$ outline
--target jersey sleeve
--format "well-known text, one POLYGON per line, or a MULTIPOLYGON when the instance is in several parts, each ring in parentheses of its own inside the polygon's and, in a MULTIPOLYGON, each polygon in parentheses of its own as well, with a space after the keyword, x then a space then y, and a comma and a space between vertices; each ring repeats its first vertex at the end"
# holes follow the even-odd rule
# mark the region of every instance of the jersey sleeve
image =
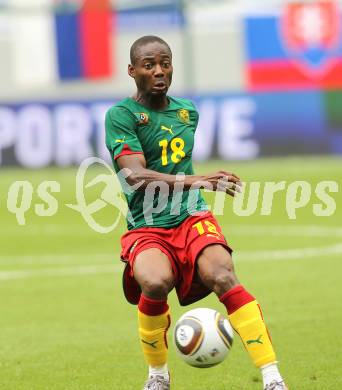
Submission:
POLYGON ((198 125, 199 119, 199 113, 195 104, 193 103, 195 102, 189 101, 194 110, 193 115, 194 119, 195 131, 196 131, 198 125))
POLYGON ((106 145, 115 160, 123 155, 134 154, 143 154, 142 147, 135 131, 136 125, 136 121, 133 115, 127 109, 120 107, 112 107, 106 114, 105 122, 106 136, 106 145))

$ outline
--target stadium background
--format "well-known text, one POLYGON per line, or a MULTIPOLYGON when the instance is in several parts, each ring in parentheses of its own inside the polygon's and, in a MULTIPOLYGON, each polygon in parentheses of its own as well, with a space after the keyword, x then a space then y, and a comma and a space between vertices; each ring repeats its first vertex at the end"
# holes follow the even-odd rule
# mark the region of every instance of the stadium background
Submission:
POLYGON ((342 120, 339 107, 340 100, 342 48, 340 33, 341 15, 327 4, 320 30, 315 29, 321 15, 313 10, 299 14, 298 26, 289 31, 286 27, 294 18, 282 2, 260 2, 255 9, 249 1, 217 1, 213 2, 189 1, 183 3, 176 1, 144 2, 118 1, 116 6, 106 1, 97 2, 87 1, 86 6, 80 9, 81 1, 2 1, 0 20, 0 49, 1 53, 0 76, 1 165, 18 164, 27 167, 41 168, 53 164, 64 166, 78 164, 87 156, 95 154, 108 159, 103 140, 103 115, 107 108, 117 100, 133 92, 134 88, 127 72, 129 47, 136 38, 147 33, 159 34, 169 42, 174 53, 175 73, 172 94, 193 97, 198 106, 201 116, 194 158, 201 161, 216 156, 225 159, 252 159, 258 156, 300 154, 342 154, 342 120), (305 42, 301 41, 297 34, 303 34, 305 42), (330 24, 326 32, 324 23, 330 24), (105 43, 99 46, 99 38, 105 43))
MULTIPOLYGON (((254 211, 244 217, 235 215, 230 200, 225 201, 225 214, 217 217, 235 250, 236 265, 241 279, 261 301, 276 344, 283 373, 294 390, 342 388, 340 369, 342 344, 340 333, 342 291, 340 285, 341 263, 341 191, 329 194, 337 204, 336 212, 325 217, 316 217, 312 211, 320 200, 315 193, 317 183, 329 180, 341 186, 342 120, 342 46, 341 3, 332 1, 305 1, 301 2, 237 0, 118 0, 110 2, 106 0, 0 0, 0 389, 138 389, 146 376, 137 341, 135 310, 126 305, 121 291, 119 253, 119 238, 125 229, 124 221, 110 234, 100 234, 91 229, 80 215, 65 205, 75 203, 75 178, 77 167, 88 156, 98 156, 109 162, 109 156, 104 144, 103 116, 108 107, 120 99, 134 92, 134 85, 126 73, 130 46, 136 38, 148 34, 160 35, 173 49, 175 71, 171 94, 192 98, 201 112, 194 153, 197 171, 201 173, 223 169, 234 170, 247 182, 286 182, 285 191, 276 195, 270 216, 262 216, 259 201, 254 211), (288 187, 293 181, 308 182, 313 188, 307 203, 297 210, 295 220, 289 218, 286 208, 288 187), (17 181, 32 183, 32 193, 23 226, 8 208, 8 203, 20 205, 24 193, 11 200, 10 187, 17 181), (53 194, 59 203, 53 213, 40 217, 37 209, 46 207, 38 186, 47 180, 60 182, 60 190, 53 194)), ((188 369, 176 357, 171 346, 170 359, 175 390, 259 389, 261 384, 237 340, 228 361, 207 372, 188 369)), ((107 197, 102 197, 104 208, 94 216, 100 225, 111 225, 116 210, 107 197)), ((97 199, 103 187, 86 189, 87 203, 97 199)), ((170 300, 175 319, 183 312, 172 295, 170 300)), ((212 296, 198 305, 222 309, 212 296)), ((89 175, 89 180, 106 171, 96 167, 89 175)), ((215 198, 205 194, 209 204, 215 198)))

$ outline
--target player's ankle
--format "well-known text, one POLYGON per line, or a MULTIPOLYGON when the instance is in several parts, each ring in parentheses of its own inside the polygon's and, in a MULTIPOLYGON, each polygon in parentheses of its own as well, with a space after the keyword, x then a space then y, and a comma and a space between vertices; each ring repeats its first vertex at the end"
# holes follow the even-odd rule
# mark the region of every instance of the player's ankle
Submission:
POLYGON ((165 379, 169 379, 169 375, 168 366, 166 362, 164 365, 158 366, 149 366, 149 378, 159 375, 159 376, 163 376, 165 379))
POLYGON ((260 367, 261 373, 263 378, 263 382, 264 388, 268 385, 274 381, 279 382, 283 381, 283 379, 281 375, 280 374, 277 364, 277 362, 273 362, 260 367))

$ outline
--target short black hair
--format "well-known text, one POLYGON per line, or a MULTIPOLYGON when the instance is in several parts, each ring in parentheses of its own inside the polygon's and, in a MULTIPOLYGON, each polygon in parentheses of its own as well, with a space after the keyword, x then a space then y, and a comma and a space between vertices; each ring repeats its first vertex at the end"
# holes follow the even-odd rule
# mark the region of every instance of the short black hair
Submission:
POLYGON ((171 50, 170 48, 166 41, 165 41, 161 38, 157 36, 151 35, 145 35, 147 36, 143 36, 135 41, 132 45, 130 49, 130 60, 132 65, 136 62, 137 56, 137 49, 140 47, 153 42, 158 42, 166 46, 170 52, 171 56, 172 54, 171 50))

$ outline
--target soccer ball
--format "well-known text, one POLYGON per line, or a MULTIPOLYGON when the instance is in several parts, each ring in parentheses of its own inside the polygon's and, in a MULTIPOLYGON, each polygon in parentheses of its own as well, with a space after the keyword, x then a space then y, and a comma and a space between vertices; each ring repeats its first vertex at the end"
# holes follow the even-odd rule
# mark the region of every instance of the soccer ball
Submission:
POLYGON ((177 322, 174 331, 174 341, 178 355, 187 363, 192 366, 200 368, 205 368, 214 366, 222 362, 226 357, 232 345, 233 339, 233 331, 229 321, 218 312, 208 308, 198 308, 186 312, 177 322))

